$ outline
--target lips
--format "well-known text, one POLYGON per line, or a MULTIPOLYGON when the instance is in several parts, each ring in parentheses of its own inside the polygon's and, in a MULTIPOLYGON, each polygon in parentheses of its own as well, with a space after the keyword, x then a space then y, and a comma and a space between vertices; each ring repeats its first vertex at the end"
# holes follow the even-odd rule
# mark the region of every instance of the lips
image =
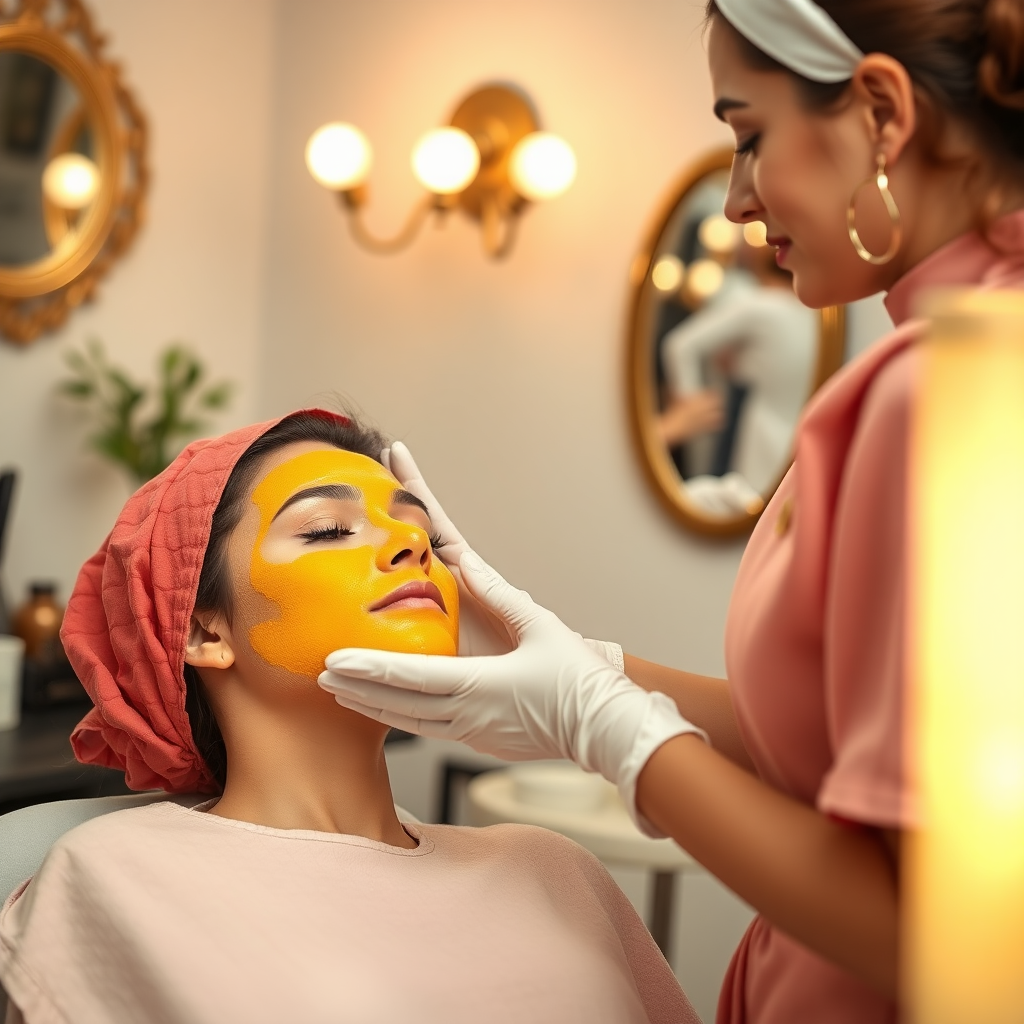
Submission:
POLYGON ((781 266, 792 245, 792 240, 784 236, 769 236, 766 240, 768 245, 776 249, 776 262, 781 266))
POLYGON ((447 610, 441 592, 435 584, 429 581, 413 581, 398 588, 381 600, 370 606, 369 611, 373 612, 393 608, 406 609, 438 607, 443 612, 447 614, 447 610))

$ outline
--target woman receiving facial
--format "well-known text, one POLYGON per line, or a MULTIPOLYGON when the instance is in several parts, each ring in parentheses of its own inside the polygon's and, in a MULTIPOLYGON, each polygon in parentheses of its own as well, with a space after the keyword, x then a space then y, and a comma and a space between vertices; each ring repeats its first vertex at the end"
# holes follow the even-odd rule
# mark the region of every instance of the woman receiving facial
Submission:
POLYGON ((130 499, 101 550, 83 567, 65 618, 63 643, 96 704, 72 736, 80 760, 122 768, 131 788, 214 794, 111 812, 65 834, 51 849, 38 874, 15 892, 0 914, 0 980, 14 1002, 14 1021, 122 1024, 278 1024, 282 1021, 387 1024, 407 1019, 439 1024, 499 1021, 697 1024, 696 1016, 639 918, 595 858, 555 833, 515 825, 473 830, 398 819, 383 753, 386 725, 341 707, 315 683, 328 652, 347 644, 450 660, 459 645, 459 594, 454 577, 433 551, 434 527, 421 501, 380 463, 383 438, 342 416, 310 410, 190 446, 172 466, 130 499))
POLYGON ((519 757, 568 757, 615 780, 641 828, 671 836, 759 912, 730 965, 719 1003, 718 1024, 889 1024, 901 1018, 899 934, 904 904, 898 860, 903 839, 921 826, 916 790, 904 771, 907 687, 909 426, 920 383, 921 296, 934 287, 1024 289, 1024 0, 713 0, 708 5, 707 49, 717 116, 731 128, 737 143, 725 213, 736 223, 763 221, 780 267, 792 273, 796 294, 808 307, 838 306, 882 291, 896 329, 834 375, 806 407, 797 430, 794 462, 752 533, 736 580, 725 631, 726 680, 624 658, 613 644, 590 645, 480 562, 435 503, 407 452, 391 451, 400 478, 425 499, 448 544, 440 550, 475 596, 462 601, 463 624, 497 615, 513 639, 486 659, 426 659, 382 652, 338 651, 320 681, 343 705, 426 734, 466 740, 481 750, 519 757))
POLYGON ((196 608, 185 662, 197 670, 223 737, 229 766, 222 797, 211 813, 283 828, 312 828, 346 832, 368 827, 382 808, 388 819, 372 837, 414 847, 394 818, 383 757, 384 726, 337 706, 314 684, 328 653, 342 644, 405 652, 454 655, 458 642, 458 591, 452 574, 434 555, 430 541, 431 525, 421 500, 401 488, 384 466, 363 454, 298 441, 268 454, 242 503, 245 510, 222 551, 230 598, 227 608, 196 608), (355 783, 340 790, 335 779, 350 778, 355 783))

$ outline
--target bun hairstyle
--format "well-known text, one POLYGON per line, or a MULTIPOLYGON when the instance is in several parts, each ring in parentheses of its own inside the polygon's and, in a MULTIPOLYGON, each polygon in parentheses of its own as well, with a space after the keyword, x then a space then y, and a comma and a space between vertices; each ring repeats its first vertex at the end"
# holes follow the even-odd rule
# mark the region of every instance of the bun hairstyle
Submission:
MULTIPOLYGON (((926 150, 938 158, 937 144, 943 117, 952 116, 974 127, 986 152, 1016 174, 1024 170, 1024 0, 815 0, 863 53, 886 53, 902 63, 915 83, 921 105, 921 131, 926 150)), ((805 102, 812 108, 825 108, 840 100, 847 83, 821 84, 796 75, 805 102)), ((740 35, 751 65, 766 70, 788 70, 740 35)), ((708 18, 720 15, 714 0, 708 0, 708 18)))

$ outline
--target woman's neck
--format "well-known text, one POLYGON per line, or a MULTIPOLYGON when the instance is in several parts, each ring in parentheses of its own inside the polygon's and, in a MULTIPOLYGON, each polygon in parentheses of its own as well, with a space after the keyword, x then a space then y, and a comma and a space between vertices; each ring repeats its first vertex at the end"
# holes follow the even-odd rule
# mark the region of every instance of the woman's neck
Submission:
POLYGON ((908 211, 912 213, 913 230, 907 232, 898 257, 888 268, 887 290, 908 272, 943 247, 961 236, 978 229, 986 220, 993 221, 1024 207, 1024 190, 1015 180, 1007 179, 1000 184, 989 178, 975 174, 968 150, 957 160, 952 158, 938 167, 918 160, 910 194, 906 194, 908 211), (993 195, 998 201, 993 204, 993 195))
POLYGON ((403 829, 395 810, 382 744, 388 728, 340 707, 320 690, 301 706, 271 707, 250 701, 243 692, 222 693, 217 712, 227 751, 227 780, 223 795, 210 813, 280 829, 299 829, 356 835, 400 847, 413 848, 417 844, 403 829))

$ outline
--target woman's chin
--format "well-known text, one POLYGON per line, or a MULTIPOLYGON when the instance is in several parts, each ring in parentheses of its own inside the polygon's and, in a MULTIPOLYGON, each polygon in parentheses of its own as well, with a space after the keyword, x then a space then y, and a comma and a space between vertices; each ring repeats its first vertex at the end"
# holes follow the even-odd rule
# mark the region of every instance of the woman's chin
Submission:
POLYGON ((817 274, 794 271, 793 276, 793 289, 794 293, 801 303, 811 309, 822 309, 843 302, 835 297, 835 288, 817 274))
POLYGON ((844 267, 842 271, 824 269, 829 265, 823 260, 813 265, 797 258, 792 258, 786 268, 793 271, 793 291, 802 304, 813 309, 823 309, 835 306, 843 306, 879 292, 878 284, 863 273, 862 266, 855 262, 851 268, 844 267))
POLYGON ((452 656, 456 655, 458 650, 458 631, 448 623, 440 623, 416 621, 402 623, 400 628, 393 628, 382 632, 375 636, 365 636, 355 643, 351 638, 339 643, 335 650, 347 647, 356 647, 400 653, 452 656))

